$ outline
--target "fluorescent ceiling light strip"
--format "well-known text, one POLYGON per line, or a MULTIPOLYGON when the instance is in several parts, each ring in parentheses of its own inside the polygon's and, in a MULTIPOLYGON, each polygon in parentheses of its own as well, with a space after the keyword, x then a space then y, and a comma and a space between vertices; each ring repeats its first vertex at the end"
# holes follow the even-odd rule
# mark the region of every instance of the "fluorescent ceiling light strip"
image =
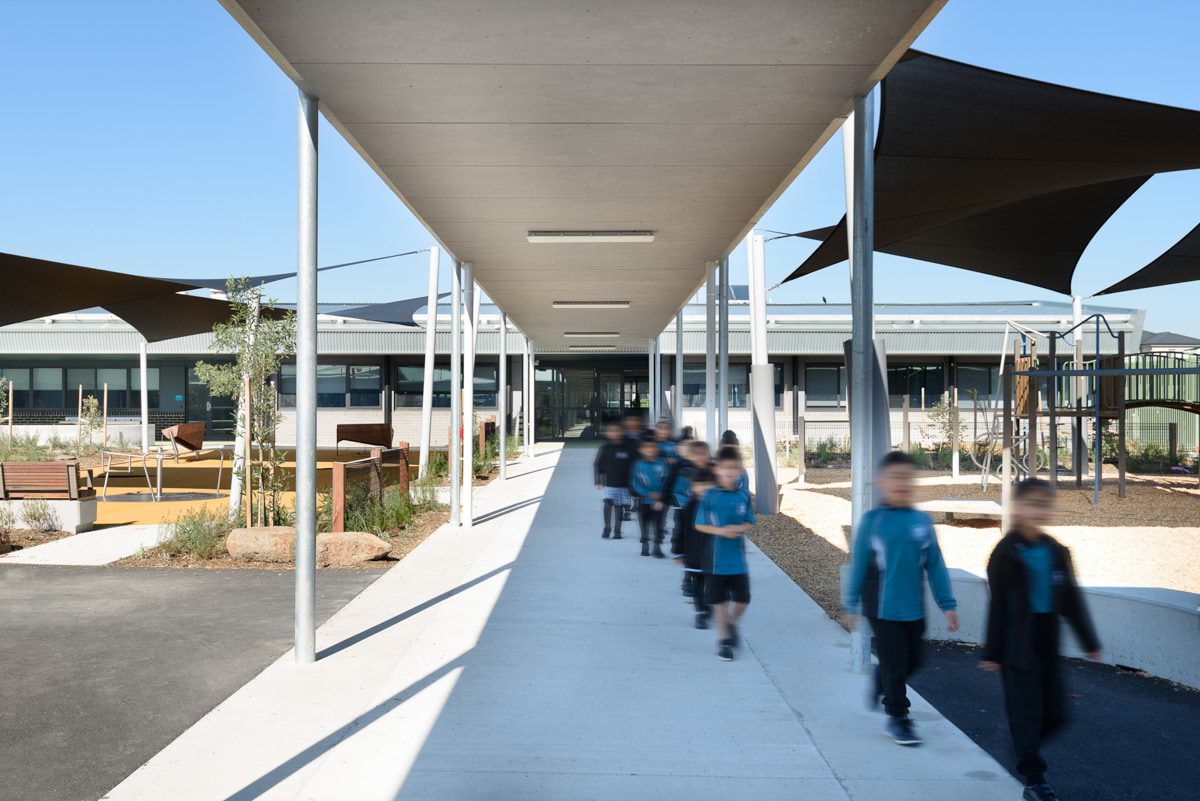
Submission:
POLYGON ((558 309, 628 309, 631 305, 629 300, 580 301, 562 301, 553 301, 553 308, 558 309))
POLYGON ((570 345, 568 350, 577 351, 614 351, 617 347, 614 345, 570 345))
POLYGON ((644 230, 609 230, 605 231, 528 231, 527 240, 531 243, 571 243, 584 244, 607 243, 645 243, 654 241, 655 232, 644 230))
POLYGON ((567 331, 562 335, 567 338, 619 338, 620 332, 606 331, 590 332, 582 331, 567 331))

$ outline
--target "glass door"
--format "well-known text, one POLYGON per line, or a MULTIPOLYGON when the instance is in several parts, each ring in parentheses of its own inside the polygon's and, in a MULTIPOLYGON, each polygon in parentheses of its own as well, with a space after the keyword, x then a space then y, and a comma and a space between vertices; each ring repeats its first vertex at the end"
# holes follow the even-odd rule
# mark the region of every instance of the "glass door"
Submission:
POLYGON ((236 424, 237 408, 236 403, 230 396, 211 395, 207 386, 199 380, 193 368, 188 368, 187 381, 186 416, 189 421, 202 421, 206 423, 205 438, 216 441, 232 441, 236 435, 236 424))

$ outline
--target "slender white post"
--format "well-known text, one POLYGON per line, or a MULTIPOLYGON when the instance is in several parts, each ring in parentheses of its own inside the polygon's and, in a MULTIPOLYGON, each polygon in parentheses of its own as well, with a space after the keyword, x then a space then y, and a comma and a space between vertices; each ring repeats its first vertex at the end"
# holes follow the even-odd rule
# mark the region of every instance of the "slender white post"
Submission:
POLYGON ((717 421, 715 404, 717 388, 715 372, 716 372, 716 285, 717 262, 711 261, 706 264, 707 271, 706 288, 706 388, 705 396, 706 420, 705 438, 711 447, 715 448, 719 440, 719 434, 716 430, 717 421))
POLYGON ((463 412, 462 417, 463 441, 462 482, 462 510, 461 525, 465 528, 471 528, 473 521, 473 470, 475 441, 474 402, 475 337, 478 309, 478 293, 475 286, 473 262, 464 262, 463 267, 462 285, 464 294, 465 321, 463 339, 463 412))
MULTIPOLYGON (((1088 450, 1088 442, 1087 429, 1082 416, 1077 414, 1074 418, 1074 426, 1077 430, 1077 436, 1072 442, 1072 455, 1076 462, 1077 475, 1087 476, 1089 469, 1087 454, 1088 450)), ((1084 369, 1084 341, 1083 330, 1079 327, 1083 319, 1082 296, 1076 295, 1072 297, 1074 349, 1074 370, 1084 369)), ((1086 404, 1086 378, 1078 375, 1075 379, 1075 397, 1078 402, 1076 408, 1086 404)))
MULTIPOLYGON (((149 418, 148 383, 147 343, 144 338, 139 347, 139 366, 142 452, 144 454, 148 453, 151 443, 149 418)), ((11 405, 8 413, 12 414, 11 405)))
POLYGON ((295 658, 298 663, 315 662, 316 572, 317 372, 318 273, 317 268, 318 205, 318 99, 301 92, 299 100, 298 209, 298 266, 296 376, 295 624, 295 658))
POLYGON ((683 426, 683 405, 684 395, 683 391, 684 343, 684 333, 683 329, 684 317, 682 308, 676 313, 676 355, 674 368, 675 376, 675 386, 672 396, 674 427, 675 436, 681 435, 683 426))
POLYGON ((647 366, 648 370, 648 420, 652 425, 655 418, 654 406, 655 388, 654 361, 654 340, 652 338, 647 340, 648 356, 647 366))
POLYGON ((748 261, 751 296, 751 336, 752 344, 751 389, 755 482, 755 508, 759 514, 773 514, 777 513, 778 495, 774 391, 774 373, 768 358, 766 319, 764 237, 754 234, 750 239, 751 246, 748 261))
POLYGON ((456 527, 460 525, 461 517, 461 467, 462 447, 461 443, 462 425, 462 264, 455 259, 452 269, 451 360, 451 374, 450 391, 451 395, 450 440, 448 446, 448 455, 450 486, 450 524, 456 527))
POLYGON ((507 365, 508 360, 507 349, 507 337, 508 329, 506 312, 500 311, 500 330, 497 408, 498 416, 498 438, 499 480, 504 481, 506 477, 507 455, 507 420, 508 416, 507 365))
MULTIPOLYGON (((873 165, 874 113, 873 92, 855 99, 854 112, 843 127, 843 143, 847 177, 847 220, 849 244, 852 300, 852 346, 850 423, 851 427, 852 513, 852 534, 872 502, 873 452, 874 334, 873 301, 873 165)), ((869 661, 866 633, 861 626, 851 638, 851 668, 853 672, 864 672, 869 661)))
POLYGON ((530 430, 531 423, 530 406, 532 391, 531 375, 532 371, 532 349, 531 342, 528 336, 524 334, 524 356, 522 370, 523 385, 522 396, 523 431, 524 432, 523 443, 524 447, 523 454, 526 459, 532 456, 532 444, 530 430))
POLYGON ((529 338, 529 361, 530 365, 529 376, 529 386, 530 390, 528 410, 529 420, 528 439, 530 456, 533 456, 536 440, 536 410, 535 406, 536 386, 536 343, 529 338))
POLYGON ((717 394, 718 412, 718 430, 722 435, 729 427, 728 419, 729 397, 729 267, 728 258, 722 258, 719 263, 718 334, 718 372, 719 386, 717 394))
POLYGON ((435 246, 430 249, 428 294, 427 301, 424 369, 419 464, 419 477, 425 478, 428 473, 432 427, 432 406, 434 382, 440 251, 439 247, 435 246))

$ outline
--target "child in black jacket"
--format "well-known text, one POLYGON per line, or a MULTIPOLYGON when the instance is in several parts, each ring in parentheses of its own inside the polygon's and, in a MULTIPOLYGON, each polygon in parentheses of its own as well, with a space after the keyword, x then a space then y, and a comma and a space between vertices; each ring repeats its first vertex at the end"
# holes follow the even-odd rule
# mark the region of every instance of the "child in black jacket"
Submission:
POLYGON ((1017 760, 1017 770, 1026 782, 1023 798, 1027 801, 1055 801, 1057 797, 1045 781, 1046 762, 1040 755, 1040 744, 1064 723, 1064 692, 1059 665, 1060 616, 1068 621, 1090 660, 1101 660, 1100 645, 1075 578, 1068 550, 1042 530, 1054 512, 1052 488, 1046 481, 1031 478, 1017 485, 1014 496, 1016 526, 996 545, 987 567, 991 595, 985 646, 980 668, 1002 673, 1009 725, 1017 760))
POLYGON ((611 532, 613 539, 622 539, 621 529, 625 513, 631 504, 630 479, 632 468, 637 456, 635 448, 623 435, 621 427, 615 423, 610 423, 605 431, 606 441, 598 451, 594 464, 594 479, 596 488, 603 491, 603 509, 604 525, 602 537, 609 538, 611 532))
POLYGON ((684 567, 686 577, 690 583, 690 595, 693 600, 695 615, 695 628, 707 630, 712 611, 705 598, 705 579, 704 566, 709 536, 695 529, 695 516, 703 496, 714 486, 715 477, 709 464, 709 452, 705 443, 693 443, 692 450, 693 464, 688 483, 688 499, 681 508, 672 542, 672 554, 676 563, 684 567))

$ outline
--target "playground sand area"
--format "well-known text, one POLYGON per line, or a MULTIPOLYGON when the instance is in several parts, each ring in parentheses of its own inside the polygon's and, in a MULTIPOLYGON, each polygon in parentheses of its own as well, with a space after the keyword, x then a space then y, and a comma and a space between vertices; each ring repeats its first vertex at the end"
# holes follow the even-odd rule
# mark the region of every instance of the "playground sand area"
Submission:
MULTIPOLYGON (((1200 492, 1195 477, 1129 476, 1127 498, 1118 500, 1115 475, 1110 480, 1106 472, 1099 510, 1093 507, 1090 483, 1077 491, 1070 480, 1060 483, 1058 521, 1048 530, 1070 548, 1080 582, 1093 587, 1152 587, 1200 593, 1200 492)), ((849 488, 840 481, 823 484, 783 485, 780 515, 762 516, 750 538, 832 616, 840 614, 840 568, 847 560, 850 517, 849 488)), ((956 520, 937 524, 938 539, 948 566, 984 576, 988 557, 1000 537, 999 522, 995 517, 956 520)), ((953 483, 949 477, 925 474, 917 492, 918 500, 941 498, 999 498, 999 483, 994 481, 985 495, 976 483, 953 483)))

